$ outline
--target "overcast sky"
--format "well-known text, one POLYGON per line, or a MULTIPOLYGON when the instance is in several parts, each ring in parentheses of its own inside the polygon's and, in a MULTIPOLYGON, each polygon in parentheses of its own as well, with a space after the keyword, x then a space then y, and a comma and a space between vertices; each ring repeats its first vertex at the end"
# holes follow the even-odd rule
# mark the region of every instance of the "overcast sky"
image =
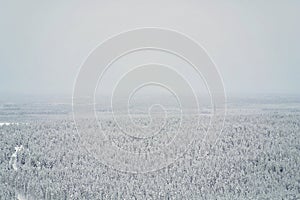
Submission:
POLYGON ((110 1, 18 1, 12 0, 6 1, 0 0, 0 94, 64 94, 71 95, 74 81, 80 66, 92 49, 110 36, 130 29, 142 27, 158 27, 174 29, 187 34, 204 46, 220 70, 228 94, 237 93, 294 93, 299 94, 300 76, 300 28, 299 24, 300 16, 300 1, 293 0, 285 1, 239 1, 195 1, 110 1))

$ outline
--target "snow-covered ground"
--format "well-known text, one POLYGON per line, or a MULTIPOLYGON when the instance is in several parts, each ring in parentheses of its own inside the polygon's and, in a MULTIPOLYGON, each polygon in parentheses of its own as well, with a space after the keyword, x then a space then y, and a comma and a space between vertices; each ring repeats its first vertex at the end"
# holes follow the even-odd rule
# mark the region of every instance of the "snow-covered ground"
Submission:
POLYGON ((19 152, 20 152, 24 149, 23 146, 24 145, 19 145, 21 146, 16 146, 15 148, 15 152, 13 153, 9 162, 9 165, 16 171, 18 170, 17 161, 17 157, 19 152))
POLYGON ((25 196, 26 195, 20 194, 22 193, 17 193, 17 199, 20 200, 27 200, 25 196))
POLYGON ((18 125, 27 125, 30 123, 26 123, 14 122, 0 122, 0 127, 5 126, 18 125))
POLYGON ((0 127, 6 125, 7 126, 15 124, 18 125, 18 123, 4 122, 0 122, 0 127))

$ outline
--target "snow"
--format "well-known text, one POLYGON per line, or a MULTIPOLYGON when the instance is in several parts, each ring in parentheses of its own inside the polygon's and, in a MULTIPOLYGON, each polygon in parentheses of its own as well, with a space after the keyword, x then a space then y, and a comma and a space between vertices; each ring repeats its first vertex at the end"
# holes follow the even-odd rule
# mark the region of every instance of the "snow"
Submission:
POLYGON ((24 123, 14 122, 0 122, 0 127, 4 126, 17 125, 23 124, 28 125, 28 123, 24 123))
POLYGON ((24 149, 23 146, 23 145, 19 146, 16 146, 15 148, 15 152, 13 153, 9 162, 10 163, 10 167, 11 165, 16 172, 18 170, 17 165, 17 154, 24 149))
POLYGON ((11 124, 12 123, 6 122, 0 122, 0 127, 6 125, 7 126, 11 124))
POLYGON ((17 199, 20 200, 26 200, 25 196, 19 193, 17 195, 17 199))

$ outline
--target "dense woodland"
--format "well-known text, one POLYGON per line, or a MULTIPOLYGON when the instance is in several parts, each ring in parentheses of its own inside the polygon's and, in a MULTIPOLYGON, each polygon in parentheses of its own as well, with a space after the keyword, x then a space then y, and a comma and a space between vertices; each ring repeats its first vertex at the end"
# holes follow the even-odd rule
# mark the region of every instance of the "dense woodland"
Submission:
POLYGON ((29 123, 21 124, 1 125, 0 130, 0 199, 12 199, 16 198, 23 199, 300 199, 300 114, 296 112, 270 112, 258 114, 228 114, 222 134, 215 146, 206 146, 200 149, 200 143, 195 142, 181 158, 166 168, 153 172, 141 174, 126 173, 115 170, 96 159, 87 152, 79 138, 73 121, 69 119, 33 120, 29 123))

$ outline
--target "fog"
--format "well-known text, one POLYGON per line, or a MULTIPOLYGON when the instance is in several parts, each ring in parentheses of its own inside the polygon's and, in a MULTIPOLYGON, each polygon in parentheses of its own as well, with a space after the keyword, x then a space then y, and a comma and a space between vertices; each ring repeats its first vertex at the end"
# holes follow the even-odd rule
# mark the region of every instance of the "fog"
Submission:
POLYGON ((205 48, 218 67, 223 78, 225 87, 228 94, 277 93, 286 93, 299 94, 300 53, 300 29, 298 23, 300 16, 300 1, 294 1, 199 1, 150 1, 146 2, 138 1, 116 2, 96 1, 57 1, 45 2, 29 0, 31 1, 0 1, 0 8, 0 72, 0 93, 2 97, 9 95, 26 95, 30 94, 43 95, 63 94, 68 96, 72 94, 74 82, 81 65, 94 48, 109 37, 127 30, 143 27, 158 27, 172 29, 186 34, 193 38, 205 48))

